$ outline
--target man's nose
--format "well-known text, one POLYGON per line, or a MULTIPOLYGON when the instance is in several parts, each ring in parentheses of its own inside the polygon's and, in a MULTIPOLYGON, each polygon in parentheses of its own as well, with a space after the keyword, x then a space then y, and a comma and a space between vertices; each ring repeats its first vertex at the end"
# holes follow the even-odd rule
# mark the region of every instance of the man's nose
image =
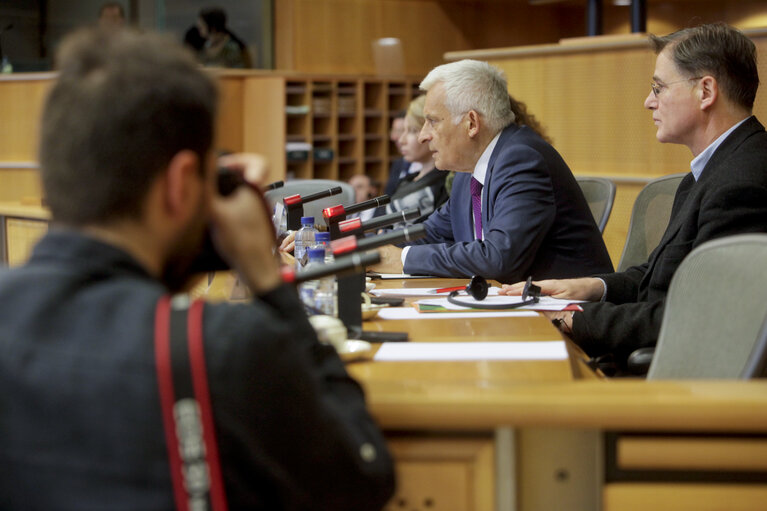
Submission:
POLYGON ((652 90, 651 90, 646 98, 644 102, 644 107, 647 109, 653 110, 657 108, 657 98, 652 90))

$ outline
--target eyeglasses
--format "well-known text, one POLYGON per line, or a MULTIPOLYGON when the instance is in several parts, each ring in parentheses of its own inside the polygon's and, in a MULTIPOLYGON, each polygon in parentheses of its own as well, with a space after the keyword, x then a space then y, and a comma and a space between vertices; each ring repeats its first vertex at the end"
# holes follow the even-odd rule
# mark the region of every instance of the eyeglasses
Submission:
POLYGON ((694 80, 698 80, 703 77, 694 77, 690 78, 684 79, 664 84, 660 84, 655 81, 651 82, 651 88, 653 93, 655 97, 658 97, 663 90, 671 85, 688 81, 694 80))

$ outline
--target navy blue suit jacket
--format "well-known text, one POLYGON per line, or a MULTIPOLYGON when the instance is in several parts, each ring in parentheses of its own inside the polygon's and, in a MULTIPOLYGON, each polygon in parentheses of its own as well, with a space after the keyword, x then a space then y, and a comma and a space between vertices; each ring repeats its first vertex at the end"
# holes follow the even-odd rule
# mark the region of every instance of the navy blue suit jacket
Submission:
POLYGON ((577 277, 614 271, 607 250, 585 199, 568 166, 554 148, 528 127, 512 124, 503 130, 490 158, 483 189, 482 220, 484 240, 474 240, 470 186, 471 173, 458 173, 453 183, 451 198, 425 222, 427 235, 410 248, 405 261, 404 272, 414 274, 428 274, 443 277, 467 277, 479 275, 505 282, 521 281, 531 275, 536 279, 577 277))

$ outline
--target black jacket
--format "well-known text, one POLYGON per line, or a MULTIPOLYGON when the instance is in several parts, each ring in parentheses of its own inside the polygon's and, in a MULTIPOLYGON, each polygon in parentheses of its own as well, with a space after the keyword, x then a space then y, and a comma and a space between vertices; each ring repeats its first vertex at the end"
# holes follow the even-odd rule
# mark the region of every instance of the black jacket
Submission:
MULTIPOLYGON (((0 274, 0 509, 155 510, 174 508, 157 388, 153 346, 154 305, 167 290, 123 251, 75 232, 50 232, 36 248, 28 265, 0 274)), ((334 349, 319 344, 293 289, 284 286, 248 304, 204 305, 204 342, 210 391, 226 492, 231 509, 350 509, 380 509, 393 492, 393 467, 381 433, 367 412, 361 388, 347 374, 334 349)))
POLYGON ((665 299, 672 276, 683 259, 692 249, 712 239, 740 233, 767 232, 767 132, 755 117, 751 117, 729 135, 715 151, 696 183, 691 172, 682 180, 675 197, 669 224, 658 246, 643 265, 629 268, 623 272, 600 276, 607 284, 606 303, 585 304, 583 313, 576 313, 573 318, 573 339, 591 356, 614 353, 621 364, 634 349, 656 345, 662 320, 665 299))

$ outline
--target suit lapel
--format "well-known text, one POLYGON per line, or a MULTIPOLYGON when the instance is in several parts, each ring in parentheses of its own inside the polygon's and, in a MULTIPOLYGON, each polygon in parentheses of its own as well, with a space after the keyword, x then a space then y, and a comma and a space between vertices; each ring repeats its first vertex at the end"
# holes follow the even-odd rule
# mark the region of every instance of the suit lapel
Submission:
POLYGON ((488 166, 483 187, 482 208, 482 218, 483 234, 490 221, 489 215, 492 210, 490 203, 490 191, 493 184, 493 171, 495 163, 502 149, 509 139, 513 137, 516 132, 521 128, 517 124, 512 124, 503 129, 501 134, 488 162, 488 166))

